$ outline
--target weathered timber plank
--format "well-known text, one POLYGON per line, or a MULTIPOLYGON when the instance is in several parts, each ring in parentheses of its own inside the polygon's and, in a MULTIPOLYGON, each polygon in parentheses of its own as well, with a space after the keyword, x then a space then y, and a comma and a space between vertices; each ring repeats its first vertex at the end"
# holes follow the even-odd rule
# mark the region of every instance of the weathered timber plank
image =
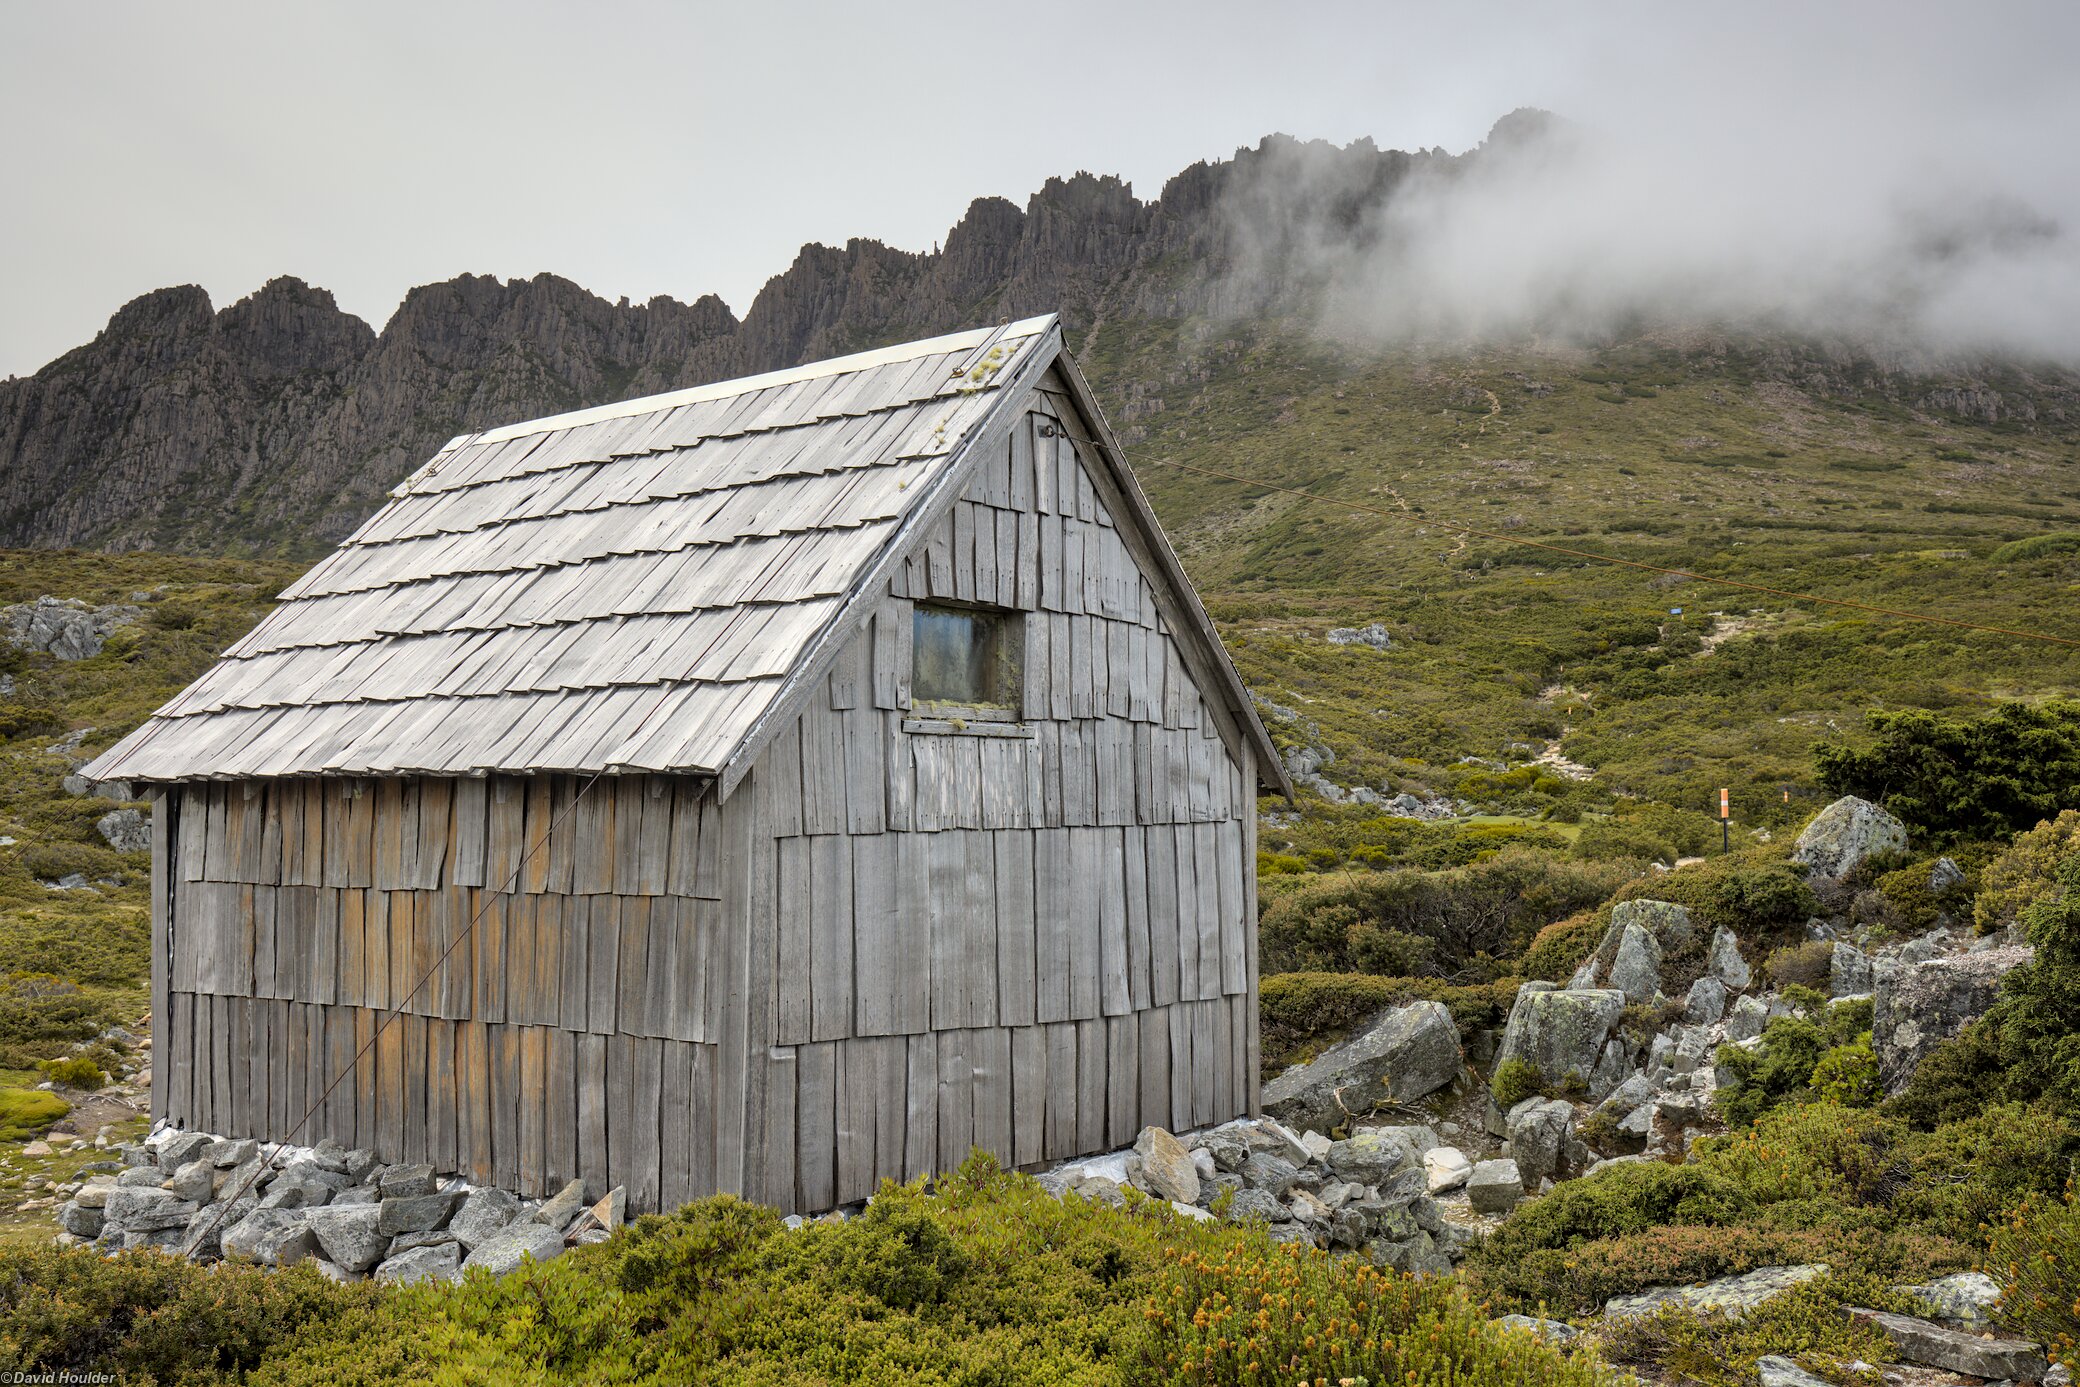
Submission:
POLYGON ((820 1211, 836 1204, 836 1127, 837 1045, 830 1043, 812 1043, 796 1049, 798 1090, 796 1128, 797 1172, 797 1207, 804 1211, 820 1211))
POLYGON ((845 836, 827 835, 809 839, 810 895, 812 910, 808 932, 808 977, 810 988, 810 1036, 817 1040, 838 1040, 852 1034, 854 995, 854 918, 852 840, 845 836))
POLYGON ((633 1029, 619 1024, 617 1009, 620 988, 621 898, 609 895, 591 897, 588 914, 587 1006, 586 1029, 596 1033, 611 1033, 618 1029, 633 1029))
POLYGON ((1064 1021, 1071 1016, 1072 926, 1071 915, 1076 906, 1075 861, 1068 832, 1044 831, 1034 834, 1034 864, 1036 1019, 1042 1023, 1064 1021))
POLYGON ((1027 1027, 1035 1021, 1037 999, 1036 964, 1035 871, 1033 834, 1020 828, 992 834, 995 857, 994 871, 997 996, 997 1025, 1027 1027))
POLYGON ((969 1055, 973 1070, 973 1143, 1007 1166, 1014 1164, 1013 1118, 1015 1097, 1012 1060, 1011 1031, 995 1025, 967 1033, 969 1055))
POLYGON ((1107 1015, 1121 1015, 1132 1009, 1131 993, 1128 981, 1129 959, 1123 831, 1116 828, 1097 829, 1099 944, 1101 1010, 1107 1015))
POLYGON ((777 953, 774 963, 777 1027, 773 1034, 776 1044, 797 1045, 811 1039, 811 957, 810 934, 814 908, 809 839, 788 836, 777 843, 777 888, 776 903, 777 953))

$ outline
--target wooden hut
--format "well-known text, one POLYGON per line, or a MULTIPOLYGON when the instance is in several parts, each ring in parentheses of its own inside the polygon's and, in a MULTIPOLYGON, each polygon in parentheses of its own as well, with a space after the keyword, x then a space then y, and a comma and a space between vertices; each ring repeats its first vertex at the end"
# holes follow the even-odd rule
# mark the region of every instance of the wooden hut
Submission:
POLYGON ((196 1130, 310 1142, 324 1136, 522 1191, 626 1185, 633 1210, 654 1210, 720 1190, 806 1211, 866 1196, 881 1179, 947 1169, 978 1146, 1020 1167, 1124 1144, 1149 1122, 1179 1129, 1245 1114, 1257 1104, 1254 799, 1287 783, 1260 721, 1061 339, 1046 316, 455 438, 213 668, 88 770, 153 787, 154 1113, 196 1130))

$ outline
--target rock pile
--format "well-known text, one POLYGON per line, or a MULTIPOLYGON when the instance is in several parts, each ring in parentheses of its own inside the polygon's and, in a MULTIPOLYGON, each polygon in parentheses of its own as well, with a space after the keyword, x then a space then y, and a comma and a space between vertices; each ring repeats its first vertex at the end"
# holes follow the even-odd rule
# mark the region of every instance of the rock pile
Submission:
POLYGON ((1505 1211, 1522 1196, 1522 1182, 1508 1160, 1472 1164, 1428 1126, 1376 1127, 1336 1141, 1318 1132, 1299 1133, 1274 1118, 1240 1120, 1180 1136, 1155 1127, 1145 1129, 1132 1150, 1071 1161, 1037 1177, 1053 1193, 1121 1204, 1129 1188, 1168 1202, 1184 1217, 1263 1221, 1272 1238, 1367 1256, 1379 1265, 1410 1272, 1446 1272, 1474 1234, 1464 1209, 1505 1211))
POLYGON ((307 1260, 335 1279, 374 1278, 381 1281, 457 1280, 471 1266, 502 1276, 530 1257, 541 1262, 559 1255, 569 1243, 601 1240, 620 1223, 625 1199, 619 1188, 588 1209, 581 1182, 574 1181, 550 1201, 528 1201, 496 1188, 472 1188, 458 1178, 440 1179, 427 1164, 383 1166, 371 1152, 325 1141, 312 1148, 286 1147, 264 1154, 259 1142, 166 1130, 141 1144, 121 1147, 122 1160, 88 1166, 84 1183, 59 1210, 60 1241, 113 1252, 151 1247, 207 1261, 222 1259, 283 1267, 307 1260))

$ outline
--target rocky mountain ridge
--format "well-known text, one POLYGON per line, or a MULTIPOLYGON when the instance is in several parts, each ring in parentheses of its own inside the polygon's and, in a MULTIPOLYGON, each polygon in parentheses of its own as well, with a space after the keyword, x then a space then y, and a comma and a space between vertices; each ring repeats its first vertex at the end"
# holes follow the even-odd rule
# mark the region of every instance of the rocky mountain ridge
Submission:
MULTIPOLYGON (((552 273, 508 281, 470 274, 413 289, 381 331, 340 309, 329 292, 286 275, 222 310, 196 285, 159 289, 122 307, 98 336, 32 375, 0 381, 0 545, 314 556, 350 531, 394 483, 459 432, 735 376, 1026 313, 1060 310, 1080 351, 1104 341, 1118 356, 1100 386, 1128 428, 1219 383, 1223 340, 1272 320, 1310 318, 1309 238, 1378 236, 1374 211, 1408 178, 1451 179, 1491 150, 1539 139, 1548 118, 1521 111, 1503 119, 1483 146, 1459 156, 1268 138, 1229 161, 1197 163, 1168 180, 1155 200, 1142 202, 1122 180, 1085 173, 1049 180, 1022 208, 1000 197, 978 198, 938 249, 918 254, 867 240, 804 247, 739 318, 718 298, 610 302, 552 273)), ((1809 390, 1906 394, 1915 406, 2024 425, 2080 414, 2080 387, 2064 373, 1954 371, 1935 384, 1900 384, 1898 370, 1843 351, 1742 347, 1754 368, 1809 390)), ((1724 341, 1692 333, 1681 350, 1723 355, 1724 341)))

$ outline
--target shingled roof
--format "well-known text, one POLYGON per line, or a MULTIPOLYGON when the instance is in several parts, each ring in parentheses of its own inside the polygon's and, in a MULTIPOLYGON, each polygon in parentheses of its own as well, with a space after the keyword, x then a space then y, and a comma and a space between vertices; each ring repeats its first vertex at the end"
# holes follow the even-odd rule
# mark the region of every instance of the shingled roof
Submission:
POLYGON ((457 437, 392 493, 393 499, 334 552, 281 594, 281 604, 202 677, 86 769, 93 778, 141 781, 288 776, 613 770, 717 773, 744 748, 800 669, 827 649, 847 600, 965 485, 963 461, 1000 436, 1031 384, 1062 354, 1061 329, 1051 315, 457 437))

